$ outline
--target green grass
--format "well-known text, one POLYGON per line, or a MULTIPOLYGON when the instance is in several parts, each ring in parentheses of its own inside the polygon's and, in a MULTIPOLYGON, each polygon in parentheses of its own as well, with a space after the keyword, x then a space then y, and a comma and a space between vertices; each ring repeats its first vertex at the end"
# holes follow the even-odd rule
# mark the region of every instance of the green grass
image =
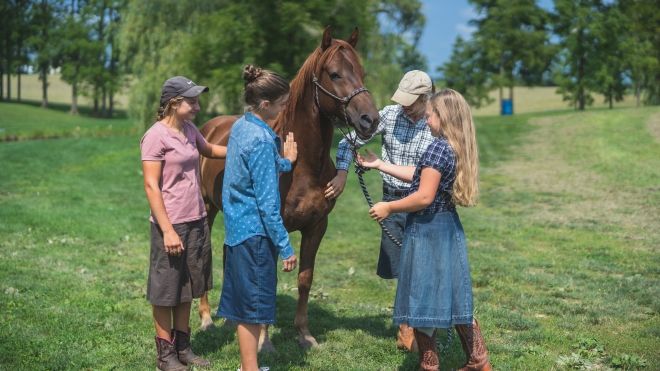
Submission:
POLYGON ((46 109, 36 108, 32 105, 23 103, 0 103, 0 141, 73 137, 104 136, 132 133, 136 135, 138 127, 125 117, 109 119, 92 118, 82 115, 74 116, 57 109, 46 109))
MULTIPOLYGON (((659 274, 660 140, 650 133, 648 121, 660 116, 657 108, 477 118, 481 166, 482 201, 478 207, 460 211, 468 239, 477 314, 496 370, 532 370, 590 368, 658 369, 659 365, 660 309, 659 274)), ((155 352, 150 307, 144 298, 148 263, 148 207, 142 188, 138 145, 139 135, 118 135, 101 138, 91 137, 0 143, 3 170, 0 179, 0 345, 0 369, 153 369, 155 352)), ((310 305, 310 328, 321 346, 305 353, 297 345, 292 324, 296 302, 295 275, 281 273, 278 288, 278 322, 271 334, 278 353, 262 357, 262 362, 275 370, 414 369, 417 356, 394 350, 395 330, 390 321, 396 283, 375 277, 380 231, 370 219, 355 177, 351 174, 346 191, 337 204, 318 255, 310 305)), ((205 333, 193 331, 193 348, 213 362, 213 370, 232 370, 240 363, 234 333, 216 320, 217 328, 205 333)), ((222 221, 220 217, 213 232, 215 289, 210 294, 211 304, 218 304, 221 270, 222 221)), ((443 370, 461 366, 462 352, 455 338, 447 356, 442 359, 443 370)), ((375 198, 380 197, 378 173, 369 172, 366 179, 375 198)), ((193 313, 192 326, 196 328, 200 322, 193 313)), ((17 119, 23 125, 39 125, 17 119)), ((299 234, 292 234, 297 246, 299 234)))

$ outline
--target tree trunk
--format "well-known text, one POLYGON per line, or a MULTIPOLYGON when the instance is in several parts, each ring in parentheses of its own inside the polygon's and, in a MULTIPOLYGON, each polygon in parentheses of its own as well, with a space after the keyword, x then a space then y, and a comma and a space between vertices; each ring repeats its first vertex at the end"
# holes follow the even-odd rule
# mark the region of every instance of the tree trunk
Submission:
POLYGON ((579 60, 577 86, 578 84, 578 109, 582 112, 585 108, 585 90, 583 85, 584 77, 584 67, 585 59, 583 55, 581 55, 579 60))
POLYGON ((78 107, 78 101, 77 82, 74 81, 72 84, 72 102, 71 106, 70 111, 69 113, 73 115, 77 115, 79 114, 78 107))
POLYGON ((11 42, 10 37, 11 39, 11 31, 5 32, 4 45, 4 53, 5 51, 4 60, 4 68, 2 69, 6 71, 7 78, 6 81, 6 97, 7 101, 11 101, 11 73, 12 57, 10 48, 11 42))
POLYGON ((41 78, 42 82, 42 100, 41 107, 43 108, 47 108, 48 106, 47 90, 48 86, 48 81, 47 83, 48 75, 48 68, 46 67, 42 67, 40 71, 41 78))
POLYGON ((584 83, 584 78, 585 70, 584 72, 585 58, 585 52, 584 52, 582 36, 583 36, 584 29, 580 28, 577 32, 577 43, 576 47, 578 58, 577 85, 577 97, 578 109, 582 112, 585 108, 585 95, 583 81, 584 83))
POLYGON ((11 73, 10 71, 7 75, 7 101, 11 101, 11 73))
POLYGON ((98 92, 95 88, 93 103, 93 114, 97 116, 98 116, 99 107, 98 96, 98 92))
POLYGON ((636 107, 639 107, 640 105, 640 95, 641 97, 640 89, 640 85, 637 81, 635 84, 635 91, 636 103, 636 107))
POLYGON ((109 102, 108 117, 111 118, 113 117, 114 111, 114 94, 112 90, 111 90, 109 94, 109 102))
POLYGON ((611 83, 608 87, 608 91, 609 95, 608 94, 609 105, 609 109, 612 109, 613 107, 613 89, 611 83))
POLYGON ((0 69, 0 101, 4 100, 4 94, 3 90, 4 84, 4 71, 1 67, 0 69))
POLYGON ((20 66, 17 71, 17 101, 20 102, 21 102, 21 80, 22 72, 20 68, 20 66))
POLYGON ((503 67, 501 64, 499 72, 500 76, 499 89, 499 96, 500 108, 502 103, 503 97, 503 90, 502 86, 503 74, 503 67))
POLYGON ((101 98, 102 106, 102 115, 103 117, 107 116, 106 102, 107 98, 107 94, 105 86, 103 87, 102 88, 102 100, 101 98))

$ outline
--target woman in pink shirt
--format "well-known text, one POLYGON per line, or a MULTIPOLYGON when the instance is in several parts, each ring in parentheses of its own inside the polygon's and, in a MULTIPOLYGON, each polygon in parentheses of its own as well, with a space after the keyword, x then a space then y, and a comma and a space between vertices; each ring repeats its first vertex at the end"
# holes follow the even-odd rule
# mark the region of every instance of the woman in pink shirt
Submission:
POLYGON ((188 366, 209 366, 209 362, 193 353, 190 346, 190 333, 189 322, 192 298, 198 298, 212 287, 212 263, 211 240, 200 188, 199 155, 212 158, 226 158, 226 147, 208 143, 191 121, 199 111, 199 95, 209 89, 204 86, 199 86, 181 75, 167 79, 162 88, 157 121, 144 135, 141 141, 141 156, 143 168, 145 192, 151 209, 151 247, 147 297, 153 308, 153 316, 156 330, 157 366, 159 370, 186 370, 188 366))

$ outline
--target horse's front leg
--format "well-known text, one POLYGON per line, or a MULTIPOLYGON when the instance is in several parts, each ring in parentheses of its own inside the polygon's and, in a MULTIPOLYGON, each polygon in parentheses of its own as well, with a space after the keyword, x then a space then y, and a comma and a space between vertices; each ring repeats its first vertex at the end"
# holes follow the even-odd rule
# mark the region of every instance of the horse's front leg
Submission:
POLYGON ((298 280, 298 289, 299 295, 294 323, 298 333, 298 340, 301 347, 308 348, 319 346, 316 340, 311 334, 308 325, 308 301, 313 279, 313 274, 316 256, 321 240, 326 232, 328 220, 327 215, 315 225, 301 231, 301 239, 300 258, 298 280))
POLYGON ((204 331, 213 325, 213 322, 210 313, 210 307, 208 299, 208 292, 205 292, 200 299, 199 306, 199 314, 201 322, 200 330, 204 331))
MULTIPOLYGON (((210 312, 210 305, 208 299, 208 292, 205 292, 200 299, 199 306, 198 310, 201 322, 200 330, 204 331, 210 328, 213 324, 210 312)), ((219 209, 211 203, 205 200, 205 205, 207 212, 207 221, 209 228, 208 234, 208 238, 211 238, 211 232, 214 221, 219 211, 219 209)), ((224 247, 223 249, 223 264, 224 262, 224 247)))

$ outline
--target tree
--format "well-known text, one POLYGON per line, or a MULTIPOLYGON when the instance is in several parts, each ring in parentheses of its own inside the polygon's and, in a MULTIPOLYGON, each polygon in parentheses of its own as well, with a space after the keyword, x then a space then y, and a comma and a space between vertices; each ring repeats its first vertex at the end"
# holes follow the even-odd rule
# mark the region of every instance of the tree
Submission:
POLYGON ((58 53, 59 55, 57 40, 56 36, 59 25, 60 13, 59 3, 54 1, 42 0, 38 3, 33 4, 32 9, 32 23, 34 30, 29 40, 31 47, 35 54, 34 63, 39 74, 39 78, 42 83, 42 100, 41 107, 48 107, 48 75, 51 68, 55 68, 59 66, 58 53))
POLYGON ((555 79, 559 86, 558 92, 579 110, 584 110, 586 105, 590 105, 593 101, 590 91, 597 85, 595 73, 600 67, 600 62, 597 58, 598 48, 601 43, 593 27, 600 22, 602 4, 600 0, 555 0, 555 11, 553 15, 555 32, 560 38, 561 51, 557 60, 557 71, 555 79))
POLYGON ((475 42, 484 55, 483 59, 489 71, 493 74, 492 83, 499 88, 499 99, 503 98, 502 87, 509 86, 509 99, 513 99, 513 86, 518 82, 529 84, 536 84, 541 82, 544 72, 548 69, 553 51, 549 41, 549 35, 547 31, 548 14, 536 4, 534 0, 470 0, 480 17, 470 22, 477 27, 474 36, 475 42))
POLYGON ((618 2, 619 10, 626 16, 626 31, 621 42, 627 70, 627 75, 631 81, 638 106, 642 100, 647 104, 660 104, 660 32, 659 28, 660 22, 660 14, 656 0, 630 0, 618 2))
POLYGON ((471 106, 478 108, 493 101, 489 96, 492 85, 492 75, 487 68, 487 64, 484 60, 484 56, 481 49, 475 41, 465 41, 462 37, 458 36, 453 46, 452 53, 449 61, 445 62, 438 70, 442 75, 443 85, 455 90, 461 92, 471 106))
POLYGON ((29 31, 28 14, 29 2, 26 0, 11 0, 0 3, 0 34, 3 34, 0 44, 1 55, 0 60, 0 99, 4 99, 5 95, 3 76, 6 73, 6 99, 11 100, 12 90, 11 77, 12 73, 18 73, 19 77, 19 89, 18 98, 20 101, 20 76, 22 64, 25 64, 27 55, 25 38, 29 31))
MULTIPOLYGON (((120 62, 134 78, 132 88, 129 93, 129 114, 142 125, 148 125, 156 115, 161 87, 166 78, 177 75, 187 75, 192 78, 190 67, 186 65, 186 55, 183 47, 195 39, 191 35, 194 23, 204 14, 210 14, 218 8, 213 2, 185 2, 174 0, 130 1, 126 6, 118 35, 119 47, 122 52, 120 62)), ((206 34, 201 37, 207 37, 211 34, 206 34)))
POLYGON ((78 97, 84 81, 86 69, 95 62, 93 53, 92 42, 90 38, 91 31, 89 25, 91 15, 89 6, 83 2, 79 1, 71 1, 67 13, 67 15, 62 24, 59 35, 60 44, 59 51, 59 58, 61 62, 61 78, 72 86, 72 90, 70 114, 78 114, 78 97))
POLYGON ((622 101, 627 87, 626 64, 624 52, 625 42, 629 40, 626 36, 628 25, 628 19, 621 13, 617 4, 605 5, 604 3, 601 9, 601 17, 598 18, 599 22, 593 26, 595 37, 599 44, 597 45, 595 58, 599 63, 595 72, 595 82, 594 91, 598 92, 604 95, 605 99, 611 110, 614 101, 622 101))
POLYGON ((332 25, 335 37, 348 37, 356 25, 360 27, 360 42, 358 46, 368 70, 377 78, 368 82, 372 94, 379 97, 386 88, 388 96, 392 93, 391 77, 400 78, 403 63, 419 65, 415 49, 405 45, 414 45, 416 28, 424 24, 419 0, 359 0, 351 1, 311 0, 286 0, 274 1, 246 0, 239 2, 218 0, 180 4, 172 0, 156 0, 147 2, 130 2, 125 12, 120 32, 122 59, 130 69, 130 73, 139 81, 132 90, 129 112, 143 124, 149 123, 157 109, 158 93, 163 80, 172 75, 184 75, 210 87, 211 95, 205 102, 210 101, 214 110, 230 113, 241 112, 243 83, 241 76, 242 65, 252 63, 276 71, 291 79, 307 56, 318 44, 325 25, 332 25), (381 32, 378 15, 383 3, 387 3, 388 15, 404 22, 394 33, 381 32), (410 39, 400 35, 411 33, 410 39))

